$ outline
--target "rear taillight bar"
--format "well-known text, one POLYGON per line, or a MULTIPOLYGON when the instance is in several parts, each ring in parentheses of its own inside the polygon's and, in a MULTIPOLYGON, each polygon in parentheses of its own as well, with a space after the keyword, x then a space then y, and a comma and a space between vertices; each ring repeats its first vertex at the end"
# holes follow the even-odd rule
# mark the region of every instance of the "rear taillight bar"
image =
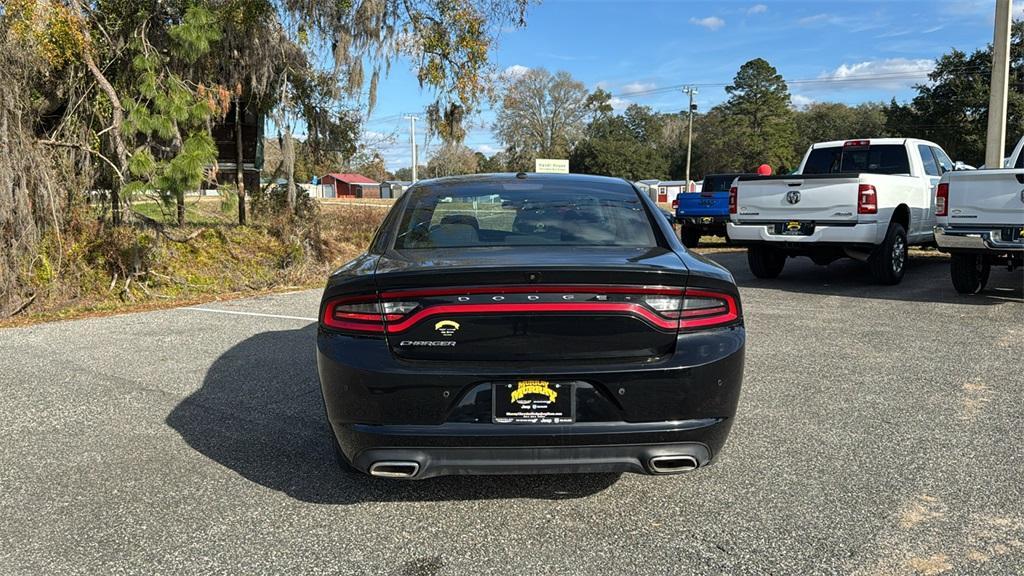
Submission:
POLYGON ((940 183, 936 190, 936 201, 935 216, 948 216, 949 202, 949 187, 948 183, 940 183))
POLYGON ((736 297, 726 293, 703 289, 687 289, 659 286, 622 286, 532 285, 528 286, 490 286, 386 291, 379 296, 345 296, 329 302, 325 307, 322 320, 325 327, 351 333, 367 335, 404 332, 427 318, 444 315, 563 313, 600 313, 621 314, 637 317, 662 330, 686 330, 726 325, 740 319, 736 297), (513 302, 502 301, 424 304, 413 300, 419 298, 489 294, 497 297, 512 294, 546 294, 565 293, 561 301, 513 302), (573 301, 571 297, 578 294, 613 295, 637 295, 639 299, 610 301, 597 300, 573 301))
POLYGON ((729 213, 732 214, 736 214, 738 210, 738 187, 732 186, 729 191, 728 203, 729 213))

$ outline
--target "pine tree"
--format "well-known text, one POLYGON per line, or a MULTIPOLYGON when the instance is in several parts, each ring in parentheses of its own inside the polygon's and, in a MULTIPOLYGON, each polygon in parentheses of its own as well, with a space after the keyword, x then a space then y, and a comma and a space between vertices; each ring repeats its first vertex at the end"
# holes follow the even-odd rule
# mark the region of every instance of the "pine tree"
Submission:
POLYGON ((742 149, 739 160, 742 169, 750 169, 762 163, 767 163, 776 167, 793 165, 795 158, 793 147, 796 136, 794 116, 787 84, 775 68, 763 59, 757 58, 746 63, 740 68, 731 85, 725 88, 730 97, 724 106, 731 129, 740 131, 746 144, 742 149))

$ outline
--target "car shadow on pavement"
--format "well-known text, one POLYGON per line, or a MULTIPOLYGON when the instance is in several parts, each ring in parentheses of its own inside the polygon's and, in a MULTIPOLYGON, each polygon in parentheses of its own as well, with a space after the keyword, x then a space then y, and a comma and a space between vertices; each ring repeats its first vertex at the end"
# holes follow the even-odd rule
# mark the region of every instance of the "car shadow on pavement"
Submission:
POLYGON ((1020 269, 1008 273, 1005 267, 993 267, 986 289, 978 295, 961 295, 954 290, 950 277, 948 257, 936 252, 912 253, 905 275, 900 284, 892 286, 879 285, 873 281, 868 264, 850 259, 840 259, 827 266, 816 265, 807 257, 788 258, 780 277, 773 279, 758 279, 749 271, 746 250, 711 254, 705 256, 729 269, 740 288, 765 288, 779 291, 873 299, 977 305, 994 305, 1024 300, 1024 274, 1020 269))
POLYGON ((301 501, 330 504, 347 504, 377 501, 431 501, 518 498, 563 499, 589 496, 612 486, 620 474, 525 476, 442 477, 418 481, 390 480, 341 472, 335 461, 316 370, 315 342, 316 324, 301 329, 260 333, 241 342, 220 355, 208 369, 202 387, 178 404, 165 420, 193 449, 253 482, 285 493, 301 501))

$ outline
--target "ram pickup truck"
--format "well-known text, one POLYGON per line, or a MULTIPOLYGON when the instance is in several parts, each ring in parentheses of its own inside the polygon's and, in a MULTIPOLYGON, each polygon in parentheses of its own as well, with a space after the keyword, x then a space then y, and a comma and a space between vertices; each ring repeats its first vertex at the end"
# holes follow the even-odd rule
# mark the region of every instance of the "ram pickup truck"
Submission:
POLYGON ((992 264, 1005 264, 1010 270, 1024 265, 1024 138, 1020 139, 1010 159, 1009 168, 956 172, 943 175, 936 192, 936 225, 934 229, 936 242, 940 250, 951 253, 951 276, 954 287, 959 293, 974 294, 984 289, 992 264))
POLYGON ((689 248, 697 247, 701 236, 708 235, 726 237, 726 225, 729 220, 728 201, 729 191, 734 180, 740 176, 756 176, 753 174, 716 174, 705 177, 701 192, 679 192, 674 203, 676 220, 680 225, 680 235, 682 243, 689 248))
POLYGON ((868 262, 873 276, 881 284, 898 284, 904 275, 909 245, 924 245, 934 243, 934 190, 943 173, 953 170, 955 165, 938 145, 924 140, 885 138, 825 142, 811 145, 795 174, 766 177, 739 177, 729 193, 730 222, 727 227, 728 236, 735 243, 748 246, 748 263, 753 274, 760 278, 774 278, 780 274, 788 257, 808 256, 817 264, 826 265, 839 258, 848 257, 868 262))

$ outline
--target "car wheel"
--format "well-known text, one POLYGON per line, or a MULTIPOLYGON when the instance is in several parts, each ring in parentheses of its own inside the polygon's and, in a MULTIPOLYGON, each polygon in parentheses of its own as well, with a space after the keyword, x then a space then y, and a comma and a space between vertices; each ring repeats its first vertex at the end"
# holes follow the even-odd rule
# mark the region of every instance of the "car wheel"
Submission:
POLYGON ((749 266, 751 271, 757 278, 768 279, 775 278, 780 274, 784 267, 786 259, 785 253, 773 247, 765 246, 751 246, 748 250, 747 257, 749 266))
POLYGON ((894 222, 890 224, 885 238, 881 246, 876 249, 869 259, 872 275, 879 283, 890 285, 898 284, 903 279, 908 260, 908 249, 906 231, 902 225, 894 222))
POLYGON ((962 294, 976 294, 982 291, 987 283, 991 268, 990 262, 983 255, 969 254, 953 254, 951 258, 951 279, 956 291, 962 294))
POLYGON ((680 237, 683 244, 688 248, 694 248, 698 247, 700 239, 700 234, 698 230, 685 227, 681 229, 680 237))

